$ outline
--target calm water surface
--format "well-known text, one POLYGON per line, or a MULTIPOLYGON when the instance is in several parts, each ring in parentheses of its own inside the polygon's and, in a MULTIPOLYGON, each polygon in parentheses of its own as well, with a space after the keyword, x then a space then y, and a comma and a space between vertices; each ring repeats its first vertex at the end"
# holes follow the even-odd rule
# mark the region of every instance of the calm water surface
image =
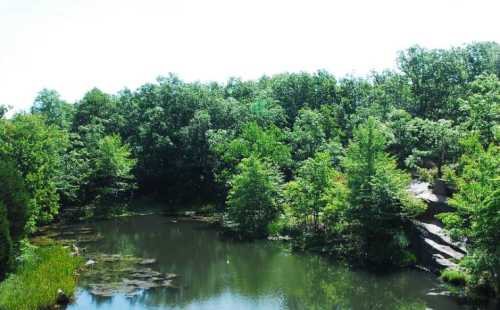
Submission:
POLYGON ((433 296, 432 292, 442 292, 440 284, 432 274, 409 270, 382 276, 351 270, 315 255, 292 254, 286 247, 275 242, 264 241, 249 243, 234 242, 221 239, 216 231, 201 223, 185 222, 174 223, 168 218, 157 216, 140 216, 94 223, 95 229, 105 238, 97 243, 89 245, 89 249, 111 254, 125 254, 158 259, 157 270, 163 272, 172 272, 180 275, 178 289, 166 288, 152 289, 132 298, 117 296, 109 298, 98 298, 93 296, 84 288, 79 288, 74 305, 69 305, 68 310, 97 309, 101 310, 152 309, 212 309, 216 310, 235 309, 436 309, 444 310, 463 309, 453 299, 442 296, 433 296))

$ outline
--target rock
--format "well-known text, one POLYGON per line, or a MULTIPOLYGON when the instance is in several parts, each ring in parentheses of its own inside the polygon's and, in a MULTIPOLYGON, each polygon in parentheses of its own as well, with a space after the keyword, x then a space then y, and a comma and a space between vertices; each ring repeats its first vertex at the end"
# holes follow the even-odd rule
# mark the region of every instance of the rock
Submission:
POLYGON ((467 252, 465 246, 465 242, 461 242, 453 241, 446 230, 439 226, 437 221, 433 223, 415 220, 413 222, 417 228, 424 236, 439 242, 443 243, 464 254, 468 253, 467 252))
POLYGON ((278 241, 290 241, 292 238, 289 236, 287 235, 283 236, 279 235, 277 236, 268 236, 267 240, 278 241))
POLYGON ((101 256, 101 260, 104 262, 116 262, 121 260, 124 258, 120 255, 116 254, 112 255, 103 255, 101 256))
POLYGON ((439 254, 434 254, 433 256, 434 262, 438 265, 440 269, 457 269, 460 267, 455 263, 453 262, 439 254))
POLYGON ((78 247, 74 244, 72 244, 72 255, 75 256, 80 256, 80 251, 78 247))
POLYGON ((155 259, 144 259, 140 261, 137 263, 140 265, 147 265, 154 264, 158 261, 155 259))
POLYGON ((425 295, 430 296, 443 296, 448 297, 452 296, 451 292, 446 290, 438 291, 433 290, 431 291, 430 291, 425 295))
POLYGON ((174 285, 172 280, 164 280, 161 284, 162 287, 176 288, 176 286, 174 285))
POLYGON ((417 180, 413 180, 410 185, 408 191, 411 193, 416 197, 421 199, 427 202, 438 203, 446 203, 448 198, 442 195, 435 194, 430 187, 430 184, 427 182, 421 182, 417 180))
POLYGON ((91 280, 93 284, 88 284, 89 290, 92 295, 104 297, 110 297, 117 294, 125 295, 128 299, 140 294, 146 290, 159 287, 163 287, 176 288, 172 280, 179 276, 169 273, 165 274, 144 266, 156 263, 157 259, 147 258, 140 258, 129 255, 101 254, 88 261, 88 265, 93 265, 96 261, 106 263, 98 264, 95 268, 87 269, 83 277, 91 280), (89 261, 95 262, 93 264, 89 261))
POLYGON ((424 238, 424 242, 437 252, 443 256, 446 257, 452 258, 458 260, 462 259, 464 256, 464 254, 457 251, 447 245, 441 244, 438 243, 433 240, 426 238, 424 238))
POLYGON ((69 297, 66 295, 62 289, 58 289, 57 292, 57 296, 56 303, 61 305, 65 305, 69 303, 70 301, 69 297))
POLYGON ((95 261, 91 259, 89 259, 85 264, 85 266, 91 266, 97 263, 95 262, 97 261, 95 261))
POLYGON ((174 279, 180 277, 176 274, 172 273, 166 273, 165 276, 166 279, 169 280, 174 279))
POLYGON ((91 288, 89 292, 93 295, 95 296, 104 297, 111 297, 117 293, 114 289, 110 288, 103 287, 97 286, 95 286, 91 288))

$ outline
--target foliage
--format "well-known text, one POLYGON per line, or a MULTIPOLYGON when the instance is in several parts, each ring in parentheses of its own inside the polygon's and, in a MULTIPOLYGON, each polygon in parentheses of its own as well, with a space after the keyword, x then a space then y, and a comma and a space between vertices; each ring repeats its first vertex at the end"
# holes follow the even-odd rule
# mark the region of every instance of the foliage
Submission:
POLYGON ((230 182, 231 187, 228 195, 227 204, 228 205, 227 212, 228 219, 238 225, 237 230, 244 235, 255 237, 265 236, 267 227, 277 216, 280 210, 280 205, 282 181, 282 177, 278 171, 270 164, 254 156, 242 160, 238 167, 238 174, 234 175, 230 182))
POLYGON ((291 135, 291 141, 294 151, 294 156, 296 161, 302 161, 313 156, 326 142, 326 134, 324 128, 323 130, 322 116, 319 111, 314 111, 308 108, 304 108, 300 110, 295 121, 291 135))
POLYGON ((462 126, 469 130, 479 131, 482 144, 488 144, 498 140, 500 137, 494 134, 500 131, 499 125, 500 121, 500 81, 496 75, 480 75, 470 86, 470 90, 464 99, 460 99, 460 109, 465 115, 459 120, 463 121, 462 126))
POLYGON ((446 269, 441 272, 440 278, 444 281, 455 285, 465 285, 467 281, 467 275, 463 272, 459 270, 453 269, 446 269))
POLYGON ((348 75, 338 79, 326 71, 277 74, 250 81, 233 78, 224 83, 185 82, 171 74, 133 90, 125 89, 115 94, 108 94, 96 88, 92 89, 73 105, 62 100, 56 91, 44 89, 38 95, 30 112, 6 118, 7 108, 0 105, 0 200, 5 205, 14 252, 22 246, 22 236, 57 217, 60 209, 86 212, 94 206, 98 215, 120 212, 134 194, 158 197, 171 202, 211 202, 248 235, 265 235, 267 227, 276 231, 287 230, 316 243, 323 252, 346 254, 365 263, 402 265, 413 260, 407 233, 411 220, 424 208, 408 196, 406 189, 410 177, 401 168, 429 181, 445 180, 456 192, 451 202, 457 211, 442 216, 454 235, 467 238, 471 251, 462 264, 471 275, 471 283, 494 283, 498 277, 498 239, 494 227, 498 225, 498 167, 500 46, 494 42, 477 42, 448 49, 427 49, 417 46, 402 51, 398 58, 398 71, 373 72, 365 78, 348 75), (478 139, 461 145, 458 140, 476 134, 478 139), (281 182, 286 183, 283 202, 281 198, 281 182))
POLYGON ((9 223, 7 217, 7 211, 5 206, 0 200, 0 280, 4 279, 5 275, 10 268, 12 263, 13 252, 13 248, 12 241, 10 236, 9 227, 9 223))
POLYGON ((6 210, 6 214, 8 222, 9 234, 13 241, 18 241, 25 235, 25 227, 28 219, 29 213, 28 207, 29 203, 29 195, 24 184, 22 177, 12 162, 6 160, 4 161, 0 161, 0 182, 2 185, 0 188, 0 202, 6 210))
POLYGON ((31 111, 34 114, 43 114, 45 117, 48 125, 55 125, 61 128, 65 129, 69 129, 72 121, 73 113, 73 106, 66 102, 60 99, 60 95, 54 90, 44 89, 40 91, 34 101, 31 111))
POLYGON ((441 214, 441 217, 450 230, 453 236, 457 238, 467 238, 470 255, 464 260, 464 265, 470 272, 472 285, 477 284, 483 280, 490 284, 498 297, 500 293, 500 248, 498 242, 500 238, 500 215, 500 192, 499 188, 500 182, 500 149, 498 145, 490 144, 486 149, 482 146, 477 135, 473 135, 463 140, 463 145, 465 149, 465 153, 461 158, 459 163, 460 167, 457 173, 456 182, 458 190, 450 200, 450 204, 456 208, 455 212, 441 214))
POLYGON ((385 153, 387 139, 381 124, 373 118, 369 118, 365 124, 360 126, 355 130, 353 140, 349 146, 343 165, 345 169, 349 191, 349 204, 346 215, 352 224, 352 228, 359 239, 359 254, 362 261, 368 261, 377 265, 388 264, 400 264, 406 255, 405 251, 410 244, 405 232, 405 227, 410 219, 423 211, 423 206, 409 196, 406 190, 409 184, 410 179, 407 174, 397 169, 394 159, 385 153))
POLYGON ((304 231, 311 228, 315 230, 319 229, 320 223, 320 215, 324 214, 325 209, 328 205, 332 206, 335 199, 342 199, 342 197, 335 197, 335 195, 331 195, 334 190, 338 185, 336 181, 338 177, 339 173, 333 169, 331 155, 326 153, 318 153, 312 158, 305 160, 300 167, 294 180, 286 184, 285 190, 286 206, 291 210, 291 215, 304 231))
POLYGON ((68 296, 72 296, 76 288, 76 271, 81 263, 81 257, 70 256, 69 250, 58 246, 53 247, 41 248, 37 249, 34 257, 20 265, 16 273, 11 275, 7 280, 0 284, 0 309, 7 309, 32 310, 47 308, 55 303, 59 288, 68 296))
POLYGON ((4 142, 0 147, 1 156, 15 162, 24 179, 26 186, 31 197, 30 203, 30 215, 28 223, 29 230, 34 230, 37 224, 46 223, 52 220, 59 210, 59 196, 58 191, 60 184, 60 176, 63 154, 66 150, 68 143, 67 134, 56 126, 46 124, 42 116, 34 115, 24 115, 20 114, 10 121, 6 121, 0 125, 4 128, 1 133, 4 142))
POLYGON ((225 164, 221 174, 222 180, 227 180, 234 171, 235 168, 241 160, 252 156, 266 160, 283 169, 291 165, 291 151, 290 146, 285 143, 286 135, 282 130, 272 125, 269 129, 262 128, 254 122, 246 124, 243 128, 242 132, 233 139, 223 141, 224 135, 220 141, 213 134, 211 144, 213 149, 220 157, 225 164))
POLYGON ((102 214, 108 214, 113 211, 113 207, 115 207, 124 201, 134 188, 133 177, 131 171, 135 165, 136 160, 131 158, 131 154, 128 146, 122 144, 120 136, 115 135, 106 136, 98 141, 94 152, 91 151, 93 174, 89 183, 90 191, 94 191, 95 195, 95 200, 98 207, 97 213, 102 214))

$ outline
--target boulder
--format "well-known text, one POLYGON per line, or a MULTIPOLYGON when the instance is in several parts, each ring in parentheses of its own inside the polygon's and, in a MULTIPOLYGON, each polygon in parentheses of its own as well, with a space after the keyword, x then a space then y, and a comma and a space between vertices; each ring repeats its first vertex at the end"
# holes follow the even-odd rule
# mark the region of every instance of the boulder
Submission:
POLYGON ((69 303, 70 302, 70 298, 66 295, 62 289, 58 289, 57 292, 57 294, 56 303, 60 305, 65 305, 69 303))

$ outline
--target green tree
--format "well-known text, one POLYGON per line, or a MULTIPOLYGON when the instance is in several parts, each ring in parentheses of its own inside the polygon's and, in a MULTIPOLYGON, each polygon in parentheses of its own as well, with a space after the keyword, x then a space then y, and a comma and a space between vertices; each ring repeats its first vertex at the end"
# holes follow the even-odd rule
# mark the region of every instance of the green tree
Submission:
POLYGON ((343 162, 349 190, 349 205, 345 215, 351 222, 351 226, 359 244, 358 254, 363 262, 370 262, 378 266, 385 264, 391 264, 395 265, 408 263, 408 252, 409 240, 405 232, 405 228, 409 220, 424 209, 423 205, 410 197, 407 190, 410 180, 409 175, 397 169, 395 160, 385 152, 388 137, 384 134, 385 128, 374 118, 370 117, 365 124, 355 129, 353 139, 348 147, 346 156, 343 162))
POLYGON ((412 91, 416 100, 410 111, 415 116, 427 118, 434 120, 442 118, 456 117, 456 113, 458 109, 456 98, 463 94, 463 87, 469 78, 466 68, 466 63, 461 50, 456 48, 448 50, 440 49, 428 50, 418 46, 414 46, 400 53, 398 60, 399 67, 404 74, 410 79, 412 91))
POLYGON ((465 154, 460 158, 458 173, 455 181, 458 190, 450 200, 450 205, 456 208, 455 212, 440 214, 442 219, 451 232, 453 237, 460 238, 467 238, 467 245, 469 252, 464 261, 464 265, 470 272, 472 276, 472 284, 477 285, 483 280, 494 289, 496 296, 500 296, 500 247, 498 241, 500 237, 500 186, 500 149, 499 145, 491 144, 485 149, 481 144, 477 134, 463 140, 465 154))
POLYGON ((227 216, 230 221, 236 223, 238 231, 244 235, 252 237, 261 237, 267 235, 267 226, 276 218, 280 211, 280 203, 282 187, 282 177, 278 171, 270 164, 254 156, 242 160, 238 167, 238 173, 234 175, 230 182, 230 189, 227 201, 227 216))
POLYGON ((302 108, 299 112, 293 126, 293 130, 291 133, 291 140, 294 152, 294 156, 297 161, 302 161, 313 156, 326 142, 326 134, 323 125, 323 118, 321 114, 308 108, 302 108))
POLYGON ((318 153, 312 158, 305 160, 300 167, 294 180, 286 184, 284 193, 286 204, 295 220, 302 227, 302 231, 311 228, 317 231, 320 223, 319 218, 328 204, 330 204, 330 194, 336 185, 336 178, 339 173, 335 171, 332 165, 332 156, 326 152, 318 153))
POLYGON ((69 129, 72 121, 74 107, 68 103, 60 99, 59 93, 54 90, 44 89, 39 92, 32 106, 31 111, 34 114, 42 114, 46 116, 47 124, 52 125, 56 125, 60 127, 60 128, 69 129))
POLYGON ((11 267, 13 252, 12 241, 10 236, 9 227, 9 223, 7 217, 7 211, 5 206, 0 200, 0 280, 3 280, 6 274, 11 267))
POLYGON ((123 207, 123 202, 127 200, 130 196, 131 191, 135 187, 134 178, 131 172, 137 162, 132 157, 128 145, 124 145, 118 135, 112 135, 104 137, 98 141, 94 152, 91 152, 92 159, 93 173, 89 182, 90 192, 95 192, 95 201, 98 207, 97 214, 108 214, 116 211, 115 208, 119 207, 123 207))
POLYGON ((460 151, 459 146, 460 131, 457 127, 453 126, 452 122, 447 120, 442 120, 434 121, 415 118, 407 129, 409 130, 408 135, 412 135, 415 142, 410 156, 406 159, 406 163, 409 167, 422 166, 433 166, 437 168, 437 177, 442 177, 442 167, 448 163, 455 162, 460 151))
POLYGON ((0 182, 3 186, 0 186, 0 200, 7 213, 7 219, 9 223, 9 236, 14 241, 18 241, 25 235, 25 227, 28 219, 29 213, 28 207, 29 203, 29 196, 25 187, 22 177, 15 167, 14 163, 8 160, 0 160, 0 182))
POLYGON ((470 85, 470 91, 464 98, 460 100, 460 108, 464 115, 461 119, 463 127, 468 130, 474 130, 479 132, 482 143, 486 145, 496 140, 500 139, 500 81, 496 75, 482 75, 470 85))
POLYGON ((20 114, 2 124, 1 138, 4 142, 0 147, 0 155, 15 162, 24 179, 31 199, 29 205, 30 214, 28 224, 29 230, 34 230, 38 224, 49 223, 59 211, 59 201, 60 177, 63 154, 67 150, 68 142, 68 134, 56 126, 46 124, 44 117, 37 115, 20 114))
POLYGON ((212 133, 210 142, 212 151, 219 156, 223 164, 219 169, 219 180, 223 182, 230 179, 236 167, 242 159, 254 156, 272 163, 284 170, 291 165, 291 148, 286 142, 287 135, 280 128, 273 126, 267 129, 262 128, 252 121, 244 126, 241 133, 232 139, 228 136, 227 132, 218 132, 212 133))

